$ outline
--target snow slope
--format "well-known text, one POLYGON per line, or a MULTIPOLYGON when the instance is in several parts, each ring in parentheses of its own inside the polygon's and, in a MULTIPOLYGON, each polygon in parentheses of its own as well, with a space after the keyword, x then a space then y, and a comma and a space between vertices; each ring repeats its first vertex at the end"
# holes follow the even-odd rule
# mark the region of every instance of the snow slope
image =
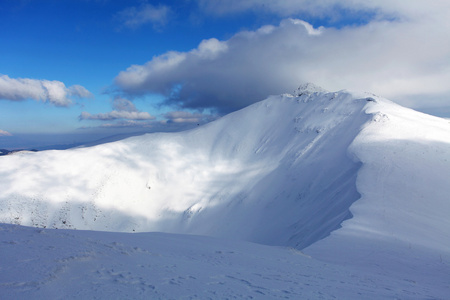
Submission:
POLYGON ((348 148, 364 123, 372 117, 363 112, 368 102, 365 96, 357 99, 347 92, 335 93, 312 92, 310 87, 297 97, 291 95, 275 96, 192 131, 172 134, 151 134, 93 147, 60 151, 47 151, 2 158, 0 174, 0 222, 42 227, 119 231, 157 231, 198 234, 232 238, 276 245, 287 245, 302 248, 326 236, 333 230, 337 229, 342 221, 350 217, 349 206, 360 197, 355 182, 360 163, 348 156, 348 148))
MULTIPOLYGON (((202 266, 196 274, 183 273, 184 279, 204 275, 201 284, 207 284, 216 273, 227 274, 222 263, 213 264, 205 252, 208 247, 241 249, 249 263, 247 272, 240 270, 241 277, 233 275, 223 280, 224 288, 205 289, 196 296, 207 297, 211 291, 219 291, 219 297, 257 297, 255 284, 269 289, 267 297, 358 298, 445 299, 450 292, 450 121, 413 111, 371 94, 343 91, 331 93, 307 84, 291 95, 274 96, 194 130, 179 133, 151 134, 87 148, 19 154, 0 157, 0 222, 47 228, 134 232, 156 231, 205 235, 224 238, 220 240, 185 236, 80 232, 64 233, 64 238, 79 244, 73 251, 87 254, 92 268, 80 272, 82 262, 67 267, 70 274, 91 274, 110 266, 99 253, 116 253, 121 246, 105 252, 88 249, 107 245, 109 240, 122 240, 133 261, 143 258, 131 247, 141 238, 151 244, 168 238, 174 241, 157 251, 174 253, 181 243, 188 248, 173 256, 185 269, 191 258, 202 266), (249 245, 237 240, 302 249, 311 259, 295 256, 284 248, 249 245), (311 268, 323 275, 307 279, 299 268, 311 268), (286 274, 272 273, 275 262, 268 257, 282 257, 276 262, 285 261, 279 269, 286 274), (264 263, 257 267, 249 253, 261 253, 264 263), (91 234, 95 240, 104 240, 100 246, 89 243, 91 234), (201 238, 205 245, 189 247, 201 238), (283 289, 283 284, 290 275, 294 279, 283 289), (315 286, 295 287, 299 282, 315 286), (239 288, 231 278, 240 278, 239 288), (247 293, 236 294, 230 291, 236 289, 247 293), (276 278, 283 278, 276 284, 272 282, 276 278), (295 294, 282 294, 286 289, 295 294), (317 291, 330 291, 321 296, 317 291), (342 277, 341 285, 334 281, 342 277)), ((25 256, 33 257, 31 244, 38 242, 41 231, 56 240, 60 231, 26 229, 5 225, 1 237, 9 236, 14 232, 31 237, 6 251, 23 251, 25 256)), ((14 281, 3 280, 0 286, 13 293, 24 292, 22 278, 14 281)), ((158 276, 170 276, 168 261, 163 259, 150 262, 157 268, 158 276)), ((169 298, 190 297, 187 284, 182 292, 171 291, 154 297, 169 298)), ((223 263, 231 265, 229 272, 235 272, 242 262, 228 256, 223 263)), ((133 280, 123 272, 106 271, 107 274, 127 277, 128 284, 121 291, 126 294, 133 280)), ((62 267, 60 262, 52 262, 52 268, 62 267)), ((130 266, 125 272, 141 272, 130 266)), ((70 249, 64 248, 61 255, 69 255, 70 249)), ((192 282, 194 295, 200 288, 192 282)), ((94 294, 96 286, 85 287, 94 294)), ((1 247, 10 247, 6 239, 1 247)), ((119 258, 114 258, 112 264, 119 264, 119 258)), ((35 284, 29 291, 38 290, 35 284)), ((36 268, 45 266, 36 262, 36 268)), ((43 291, 42 298, 50 294, 43 291)))

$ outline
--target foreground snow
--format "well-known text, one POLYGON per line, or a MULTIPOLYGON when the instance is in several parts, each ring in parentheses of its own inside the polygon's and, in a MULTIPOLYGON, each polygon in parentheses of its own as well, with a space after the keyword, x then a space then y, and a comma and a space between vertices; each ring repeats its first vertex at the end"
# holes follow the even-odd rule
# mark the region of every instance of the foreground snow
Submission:
POLYGON ((48 230, 3 225, 0 235, 6 259, 2 264, 1 290, 11 298, 33 295, 42 298, 84 297, 115 298, 184 298, 194 297, 229 298, 264 297, 268 298, 353 299, 383 298, 418 299, 446 299, 450 293, 450 123, 446 120, 416 112, 370 94, 343 91, 330 93, 313 86, 305 86, 294 95, 275 96, 192 131, 172 134, 152 134, 87 148, 0 156, 0 222, 59 230, 48 230), (125 232, 66 231, 61 228, 125 232), (167 233, 207 235, 220 239, 167 233), (149 231, 162 231, 166 234, 140 233, 149 231), (27 273, 23 271, 30 266, 36 271, 27 273), (242 241, 261 243, 272 247, 246 243, 242 241))
POLYGON ((445 299, 448 295, 448 265, 436 260, 420 270, 415 270, 402 261, 380 261, 381 265, 360 267, 339 263, 326 263, 310 257, 297 250, 207 237, 158 233, 118 233, 64 230, 47 230, 8 225, 0 225, 2 259, 0 277, 0 288, 2 299, 220 299, 273 299, 278 298, 297 299, 445 299), (399 265, 404 268, 398 270, 399 265))

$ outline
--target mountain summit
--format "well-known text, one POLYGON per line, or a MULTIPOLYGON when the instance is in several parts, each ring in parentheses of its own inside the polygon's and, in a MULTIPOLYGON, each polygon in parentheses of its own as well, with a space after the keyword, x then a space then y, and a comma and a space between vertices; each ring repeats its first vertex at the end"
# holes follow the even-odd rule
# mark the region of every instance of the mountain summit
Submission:
POLYGON ((308 94, 309 95, 315 93, 327 93, 328 91, 312 83, 304 83, 299 86, 294 93, 294 95, 298 97, 304 94, 308 94))

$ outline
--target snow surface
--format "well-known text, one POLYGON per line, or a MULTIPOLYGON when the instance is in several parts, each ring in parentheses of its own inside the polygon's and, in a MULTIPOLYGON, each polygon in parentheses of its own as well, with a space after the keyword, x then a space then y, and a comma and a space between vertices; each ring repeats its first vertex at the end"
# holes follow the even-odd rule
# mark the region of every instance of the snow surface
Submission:
POLYGON ((377 299, 381 298, 418 299, 447 299, 450 294, 450 127, 449 121, 413 111, 371 94, 343 91, 330 93, 310 84, 301 87, 292 95, 274 96, 208 124, 187 132, 150 134, 92 147, 59 151, 47 151, 0 157, 0 222, 16 225, 3 225, 0 232, 2 253, 5 258, 1 264, 0 293, 8 299, 33 297, 44 298, 233 298, 377 299), (44 230, 22 227, 17 225, 63 229, 82 229, 91 231, 44 230), (118 233, 118 232, 157 232, 163 233, 118 233), (204 235, 172 235, 167 233, 204 235))
MULTIPOLYGON (((293 248, 271 247, 257 244, 198 236, 161 233, 122 233, 64 230, 47 230, 9 225, 0 225, 2 268, 0 275, 0 290, 2 299, 212 299, 404 299, 445 299, 448 295, 443 287, 436 289, 436 283, 421 280, 406 272, 398 276, 380 268, 365 269, 347 265, 326 263, 312 258, 293 248)), ((442 282, 448 271, 443 264, 435 263, 433 275, 422 275, 442 282)))

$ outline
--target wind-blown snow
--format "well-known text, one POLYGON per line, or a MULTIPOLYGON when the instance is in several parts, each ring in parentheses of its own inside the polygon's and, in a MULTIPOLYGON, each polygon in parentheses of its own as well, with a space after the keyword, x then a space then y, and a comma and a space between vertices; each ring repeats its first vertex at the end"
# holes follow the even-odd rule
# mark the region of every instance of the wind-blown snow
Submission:
MULTIPOLYGON (((354 276, 363 276, 378 286, 361 293, 360 297, 441 298, 449 294, 450 216, 450 127, 449 121, 413 111, 371 94, 343 91, 330 93, 310 84, 301 87, 292 95, 274 96, 194 130, 178 133, 151 134, 93 147, 59 151, 47 151, 0 157, 0 222, 47 228, 134 232, 157 231, 206 235, 227 239, 217 240, 204 238, 205 244, 235 247, 251 247, 229 239, 302 249, 315 260, 311 261, 302 256, 297 263, 307 268, 328 268, 315 259, 332 263, 320 282, 297 279, 305 274, 285 266, 286 274, 273 273, 267 278, 294 276, 289 286, 292 298, 299 296, 321 298, 319 294, 301 294, 309 288, 296 289, 292 286, 304 282, 316 284, 316 290, 341 289, 321 297, 359 298, 358 294, 347 294, 345 282, 354 276), (324 287, 326 282, 343 275, 343 283, 324 287)), ((213 267, 200 258, 202 251, 197 245, 193 250, 204 271, 189 276, 207 276, 198 282, 205 284, 212 272, 223 272, 222 267, 213 267)), ((256 280, 250 271, 239 277, 232 275, 223 281, 229 289, 234 277, 268 286, 270 281, 256 280)), ((265 261, 272 251, 295 265, 295 259, 282 249, 261 247, 265 261)), ((138 235, 95 233, 95 239, 134 240, 138 235)), ((174 243, 157 251, 172 251, 185 240, 187 244, 197 242, 195 237, 174 237, 174 243)), ((17 229, 5 225, 2 236, 8 236, 13 231, 34 235, 30 241, 38 240, 40 236, 30 229, 17 229)), ((76 232, 72 240, 81 239, 79 251, 87 251, 92 245, 85 241, 91 233, 76 232)), ((235 294, 216 287, 219 297, 258 296, 252 293, 235 294)), ((356 279, 349 284, 360 293, 369 282, 356 279)), ((86 256, 98 264, 104 263, 97 250, 86 256)), ((267 297, 281 297, 284 293, 275 284, 267 297)), ((168 292, 154 295, 164 298, 193 295, 168 292)), ((153 243, 171 236, 141 235, 153 243)), ((22 281, 17 280, 1 285, 12 289, 22 281)), ((236 268, 240 263, 229 257, 224 260, 236 268)), ((131 277, 114 271, 103 271, 125 276, 128 283, 131 277)), ((272 270, 271 261, 260 267, 272 270)), ((169 277, 167 269, 156 271, 169 277)), ((200 297, 206 297, 211 290, 206 289, 200 297)), ((101 272, 99 265, 94 264, 92 269, 101 272)), ((164 260, 156 264, 161 267, 168 263, 164 260)), ((56 237, 54 231, 41 231, 56 237)), ((132 260, 141 256, 133 251, 132 260)), ((256 288, 251 284, 243 284, 249 288, 256 288)), ((183 255, 172 259, 184 260, 183 255)), ((265 276, 260 268, 257 273, 265 276)))

